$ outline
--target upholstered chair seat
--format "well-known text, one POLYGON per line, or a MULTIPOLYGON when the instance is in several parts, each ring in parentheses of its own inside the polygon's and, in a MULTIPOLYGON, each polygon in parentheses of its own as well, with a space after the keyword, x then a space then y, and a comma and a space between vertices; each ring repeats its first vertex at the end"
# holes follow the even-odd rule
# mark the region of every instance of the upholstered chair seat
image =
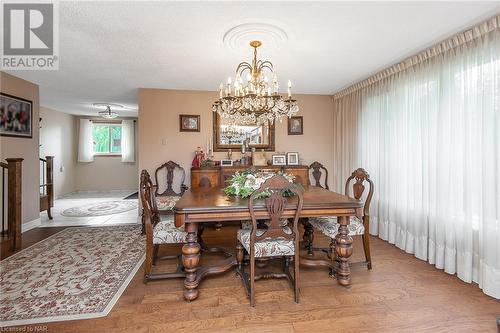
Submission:
POLYGON ((177 202, 181 197, 182 196, 157 196, 156 199, 157 206, 158 210, 163 211, 169 210, 173 210, 174 207, 177 202))
MULTIPOLYGON (((322 232, 322 233, 330 238, 335 238, 338 233, 339 224, 336 217, 330 216, 328 217, 324 217, 310 218, 309 223, 316 229, 322 232)), ((350 236, 363 235, 365 231, 363 223, 359 218, 355 217, 351 217, 350 222, 348 226, 348 231, 350 236)))
MULTIPOLYGON (((373 183, 370 178, 368 173, 363 168, 357 168, 347 179, 344 192, 347 197, 351 195, 350 187, 352 190, 352 195, 356 200, 361 200, 365 191, 365 185, 368 184, 368 191, 361 214, 362 218, 350 217, 349 224, 347 227, 349 236, 362 236, 363 242, 363 247, 366 259, 363 263, 370 269, 372 268, 369 240, 369 209, 374 189, 373 183)), ((318 230, 331 239, 329 249, 322 248, 323 251, 328 251, 332 260, 337 260, 334 254, 336 246, 336 238, 338 234, 339 226, 337 217, 318 217, 304 220, 304 247, 311 256, 314 252, 313 242, 314 238, 314 229, 318 230)), ((324 169, 326 173, 324 187, 328 189, 327 182, 327 170, 318 162, 314 162, 310 167, 313 171, 313 175, 316 181, 316 186, 322 187, 319 180, 322 174, 320 169, 324 169)))
POLYGON ((249 220, 243 220, 245 221, 241 221, 241 229, 251 229, 252 225, 252 222, 249 220))
POLYGON ((184 228, 179 228, 175 227, 174 223, 173 216, 168 216, 160 221, 154 226, 153 233, 153 244, 172 244, 185 243, 187 233, 185 232, 184 228))
MULTIPOLYGON (((252 221, 250 220, 245 220, 241 222, 241 229, 251 229, 252 227, 252 221)), ((280 221, 280 225, 283 227, 287 226, 288 222, 289 222, 288 219, 283 219, 280 221)))
MULTIPOLYGON (((255 252, 255 257, 263 257, 286 256, 293 256, 295 253, 293 240, 287 240, 283 238, 278 238, 274 239, 266 239, 254 242, 255 252)), ((240 229, 237 234, 237 239, 243 246, 248 253, 250 253, 250 245, 251 225, 250 221, 250 227, 246 229, 240 229)), ((287 226, 282 227, 283 232, 289 235, 292 235, 292 230, 287 226)), ((256 236, 260 236, 264 234, 265 230, 258 229, 256 232, 256 236)))

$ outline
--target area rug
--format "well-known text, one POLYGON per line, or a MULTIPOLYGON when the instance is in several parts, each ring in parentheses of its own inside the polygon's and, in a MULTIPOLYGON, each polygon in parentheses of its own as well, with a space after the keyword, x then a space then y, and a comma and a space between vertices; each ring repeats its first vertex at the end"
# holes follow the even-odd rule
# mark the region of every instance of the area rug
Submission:
POLYGON ((140 225, 120 225, 122 226, 68 228, 7 258, 0 262, 0 327, 7 326, 101 317, 107 315, 144 261, 145 253, 145 242, 140 225))
POLYGON ((63 211, 61 215, 69 217, 88 217, 109 215, 116 214, 132 210, 137 209, 138 205, 138 201, 128 200, 124 200, 120 201, 113 201, 100 203, 96 203, 84 205, 76 207, 69 208, 63 211))

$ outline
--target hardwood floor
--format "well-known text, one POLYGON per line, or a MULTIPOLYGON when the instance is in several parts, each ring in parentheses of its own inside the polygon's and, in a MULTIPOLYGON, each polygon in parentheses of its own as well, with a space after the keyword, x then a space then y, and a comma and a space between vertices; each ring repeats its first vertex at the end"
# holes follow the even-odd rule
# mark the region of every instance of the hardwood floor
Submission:
MULTIPOLYGON (((46 326, 48 332, 269 332, 463 332, 496 332, 496 317, 500 315, 500 302, 482 293, 477 285, 464 283, 455 276, 449 275, 377 238, 371 237, 373 270, 369 271, 361 267, 353 268, 352 286, 348 288, 341 287, 322 269, 301 269, 301 304, 293 303, 293 290, 285 280, 265 280, 256 282, 256 308, 251 308, 240 281, 233 272, 206 279, 200 286, 200 296, 195 302, 187 303, 183 301, 183 279, 149 282, 146 286, 142 280, 142 269, 138 272, 108 316, 102 318, 33 325, 40 327, 46 326)), ((218 232, 206 227, 205 240, 210 244, 223 244, 228 247, 235 247, 236 227, 228 226, 218 232)), ((23 234, 25 246, 60 230, 53 228, 39 228, 23 234)), ((357 261, 363 257, 360 237, 355 237, 353 260, 357 261)), ((159 262, 157 269, 172 269, 173 263, 159 262)), ((179 247, 162 247, 160 254, 171 253, 179 247)), ((316 240, 327 244, 327 239, 316 233, 316 240)), ((206 257, 202 260, 212 260, 217 257, 206 257)))

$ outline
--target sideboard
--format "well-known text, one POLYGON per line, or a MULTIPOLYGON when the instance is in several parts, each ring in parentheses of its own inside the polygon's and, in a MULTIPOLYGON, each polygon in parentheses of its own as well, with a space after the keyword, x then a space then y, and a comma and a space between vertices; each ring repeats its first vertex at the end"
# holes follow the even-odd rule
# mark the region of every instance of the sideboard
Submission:
MULTIPOLYGON (((231 178, 234 173, 244 171, 250 168, 252 166, 218 166, 214 167, 199 167, 201 168, 193 167, 191 169, 191 188, 202 188, 219 187, 221 188, 226 186, 226 181, 231 178)), ((293 166, 288 165, 286 166, 273 166, 253 167, 260 171, 264 171, 275 172, 284 171, 285 173, 292 174, 296 177, 296 181, 305 186, 309 185, 309 170, 308 166, 301 165, 293 166)))

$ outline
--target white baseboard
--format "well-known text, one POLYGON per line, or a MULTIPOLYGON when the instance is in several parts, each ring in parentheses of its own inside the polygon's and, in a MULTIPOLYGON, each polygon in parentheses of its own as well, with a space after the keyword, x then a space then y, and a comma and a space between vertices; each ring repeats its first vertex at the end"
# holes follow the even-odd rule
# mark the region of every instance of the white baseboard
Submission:
POLYGON ((26 223, 24 223, 21 225, 21 229, 22 233, 24 233, 32 229, 39 227, 41 224, 41 219, 39 218, 37 219, 36 219, 26 223))

